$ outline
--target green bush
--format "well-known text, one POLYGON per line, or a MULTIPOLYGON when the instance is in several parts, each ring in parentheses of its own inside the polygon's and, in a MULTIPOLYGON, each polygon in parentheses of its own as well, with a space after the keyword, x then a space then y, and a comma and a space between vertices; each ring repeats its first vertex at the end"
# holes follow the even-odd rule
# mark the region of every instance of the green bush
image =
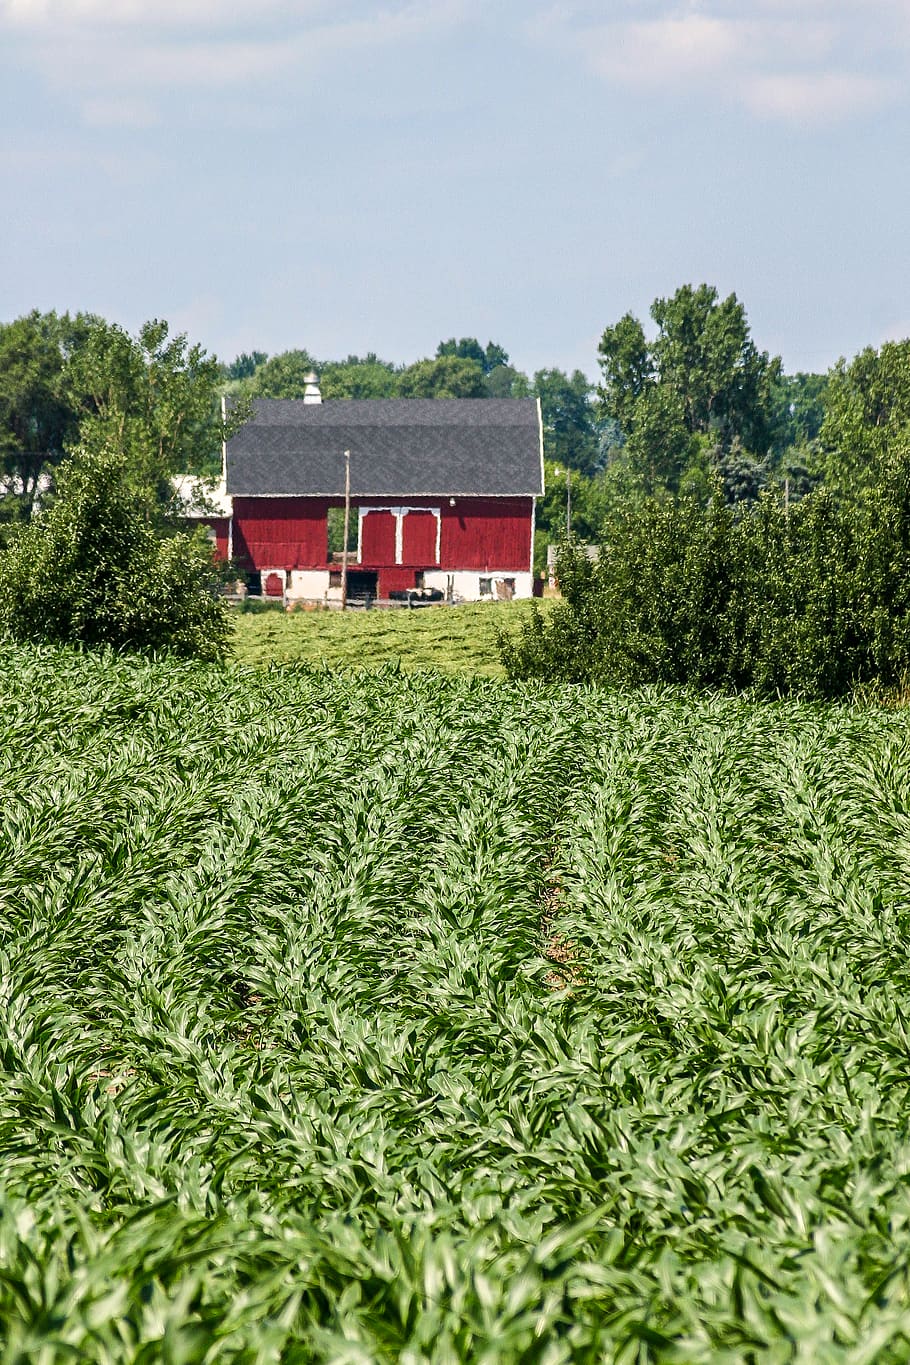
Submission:
POLYGON ((716 496, 705 510, 693 501, 649 502, 612 522, 596 562, 589 562, 576 545, 566 545, 558 564, 563 599, 546 620, 536 611, 515 637, 500 639, 501 658, 509 676, 618 684, 677 684, 728 691, 751 689, 760 695, 846 696, 859 685, 900 686, 910 674, 910 465, 900 458, 863 503, 847 507, 821 489, 787 510, 770 494, 746 511, 731 509, 716 496))
POLYGON ((71 643, 217 660, 224 654, 229 629, 224 606, 218 595, 218 574, 208 543, 200 535, 170 534, 156 523, 152 507, 138 502, 131 489, 126 460, 114 450, 81 450, 60 470, 59 495, 53 505, 16 534, 0 560, 0 632, 20 641, 71 643))

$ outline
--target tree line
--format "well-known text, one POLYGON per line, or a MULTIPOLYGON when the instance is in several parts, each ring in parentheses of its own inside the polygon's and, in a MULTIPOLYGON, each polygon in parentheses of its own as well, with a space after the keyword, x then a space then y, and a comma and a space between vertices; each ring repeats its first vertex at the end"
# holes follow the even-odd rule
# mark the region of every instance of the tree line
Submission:
MULTIPOLYGON (((34 621, 40 589, 29 565, 63 563, 74 582, 71 545, 81 516, 89 560, 98 535, 117 524, 123 558, 117 582, 81 579, 82 604, 55 605, 57 634, 90 634, 85 597, 124 602, 141 569, 125 548, 142 544, 148 565, 166 542, 153 577, 159 597, 165 559, 183 575, 185 607, 195 592, 212 595, 210 554, 181 531, 171 483, 175 473, 216 474, 225 430, 220 399, 229 394, 234 427, 254 397, 302 398, 307 374, 315 367, 326 402, 358 398, 539 397, 544 425, 547 493, 538 505, 536 563, 542 569, 546 542, 564 537, 569 503, 573 538, 606 546, 600 567, 637 563, 640 581, 659 581, 656 565, 641 560, 648 546, 666 548, 668 574, 689 534, 694 546, 707 525, 725 528, 711 551, 733 584, 732 544, 750 565, 768 555, 788 564, 810 532, 795 529, 838 524, 833 540, 845 546, 872 506, 900 505, 896 467, 910 443, 910 340, 867 349, 824 374, 785 374, 781 362, 755 346, 742 302, 703 283, 653 301, 648 328, 630 313, 605 328, 598 351, 599 381, 554 367, 524 375, 501 344, 466 336, 439 341, 435 356, 399 366, 370 354, 322 361, 303 348, 271 356, 254 350, 224 364, 159 321, 148 322, 135 336, 97 316, 34 312, 0 327, 0 545, 11 542, 2 562, 7 630, 13 599, 31 603, 19 622, 34 621), (786 521, 786 535, 762 543, 754 528, 773 525, 777 509, 786 521), (129 511, 131 533, 115 506, 129 511)), ((513 672, 558 670, 542 633, 511 653, 513 672)), ((651 671, 662 681, 689 677, 685 667, 666 664, 673 650, 644 612, 635 629, 642 640, 650 630, 665 663, 651 671)), ((568 611, 583 600, 587 570, 564 568, 568 611)), ((133 621, 128 638, 158 647, 165 628, 133 621)), ((842 593, 860 602, 864 569, 842 593)), ((749 672, 738 666, 710 674, 730 681, 749 672)), ((620 602, 617 583, 600 585, 620 602)), ((602 640, 621 628, 600 624, 602 640)), ((891 548, 901 566, 903 550, 896 540, 891 548)), ((666 579, 663 595, 680 599, 666 579)), ((707 597, 693 613, 705 616, 707 597)))

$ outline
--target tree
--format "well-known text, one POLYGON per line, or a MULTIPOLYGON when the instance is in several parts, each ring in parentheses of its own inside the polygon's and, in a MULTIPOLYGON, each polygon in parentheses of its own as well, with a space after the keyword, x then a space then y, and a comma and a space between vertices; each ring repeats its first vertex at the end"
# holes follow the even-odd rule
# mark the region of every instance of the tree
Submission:
POLYGON ((826 399, 826 411, 820 434, 821 457, 827 484, 841 493, 850 495, 867 489, 881 473, 892 449, 905 445, 910 432, 910 343, 910 339, 885 344, 878 350, 868 346, 849 363, 841 359, 829 375, 826 399))
POLYGON ((316 369, 316 362, 306 350, 296 349, 274 355, 257 368, 253 376, 249 391, 253 396, 267 398, 302 399, 305 393, 307 373, 316 369))
POLYGON ((575 370, 570 376, 558 368, 536 371, 533 380, 533 393, 540 399, 546 457, 551 461, 590 473, 597 467, 599 451, 593 411, 590 402, 591 385, 581 370, 575 370))
POLYGON ((267 353, 254 350, 252 353, 242 353, 236 357, 234 361, 224 367, 225 376, 230 380, 241 380, 251 378, 259 367, 268 359, 267 353))
POLYGON ((647 494, 656 495, 662 491, 677 492, 683 471, 694 454, 697 441, 686 425, 683 400, 671 387, 651 383, 638 397, 627 445, 627 456, 631 469, 647 494))
POLYGON ((749 688, 764 696, 844 697, 859 687, 905 688, 910 671, 910 443, 893 448, 867 496, 851 506, 822 487, 789 506, 773 491, 737 508, 715 494, 704 507, 691 498, 651 499, 621 508, 605 525, 600 555, 593 564, 570 542, 560 554, 558 573, 563 600, 546 619, 532 613, 517 637, 500 639, 502 658, 511 677, 536 677, 612 684, 670 683, 735 691, 749 688))
POLYGON ((772 453, 779 459, 792 447, 805 448, 819 437, 825 416, 829 376, 825 374, 798 372, 792 375, 779 374, 772 385, 772 424, 774 435, 772 453))
MULTIPOLYGON (((68 392, 79 419, 79 440, 82 448, 114 448, 123 455, 137 496, 140 489, 151 505, 170 501, 172 476, 180 471, 210 476, 220 468, 221 443, 225 434, 217 395, 220 379, 218 362, 197 345, 190 346, 184 333, 170 338, 168 324, 157 319, 146 323, 134 339, 122 327, 94 318, 69 362, 66 374, 68 392)), ((246 415, 243 405, 235 407, 230 427, 236 428, 246 415)))
POLYGON ((628 435, 636 426, 638 400, 653 387, 655 381, 654 362, 647 343, 642 325, 631 313, 626 313, 614 326, 605 328, 599 347, 600 364, 603 377, 599 392, 602 404, 607 414, 616 420, 628 435))
POLYGON ((658 332, 650 344, 639 321, 629 313, 604 332, 599 350, 603 378, 599 393, 605 414, 619 421, 629 441, 630 455, 657 475, 659 464, 664 463, 671 479, 679 477, 678 461, 687 437, 711 434, 724 451, 729 451, 735 439, 762 460, 772 443, 774 408, 771 391, 780 373, 780 360, 757 350, 751 338, 744 309, 734 293, 720 302, 716 289, 704 284, 683 286, 669 299, 655 299, 650 311, 658 332), (668 443, 667 454, 659 461, 656 441, 668 443))
POLYGON ((493 367, 486 376, 486 391, 488 396, 492 398, 517 398, 531 396, 531 386, 526 375, 509 364, 504 364, 493 367))
POLYGON ((480 365, 474 360, 449 355, 433 360, 428 359, 417 362, 404 370, 399 376, 398 387, 399 396, 405 398, 481 398, 486 396, 485 376, 480 365))
POLYGON ((60 469, 59 494, 52 506, 16 533, 0 564, 0 631, 19 641, 63 643, 218 659, 225 653, 229 627, 223 601, 217 596, 218 572, 208 542, 200 535, 160 534, 147 518, 145 504, 136 498, 132 472, 125 455, 96 431, 88 444, 83 444, 60 469))
POLYGON ((389 398, 397 396, 398 372, 393 364, 382 360, 372 352, 365 357, 349 356, 343 361, 323 363, 319 370, 320 389, 324 400, 389 398))
POLYGON ((472 360, 480 366, 486 376, 499 366, 509 366, 509 356, 505 349, 492 341, 488 342, 485 349, 475 337, 464 337, 458 340, 453 337, 438 344, 435 358, 454 357, 472 360))
POLYGON ((66 388, 66 359, 87 325, 87 320, 34 312, 0 327, 0 513, 8 520, 29 520, 41 485, 63 458, 66 443, 75 436, 76 412, 66 388))

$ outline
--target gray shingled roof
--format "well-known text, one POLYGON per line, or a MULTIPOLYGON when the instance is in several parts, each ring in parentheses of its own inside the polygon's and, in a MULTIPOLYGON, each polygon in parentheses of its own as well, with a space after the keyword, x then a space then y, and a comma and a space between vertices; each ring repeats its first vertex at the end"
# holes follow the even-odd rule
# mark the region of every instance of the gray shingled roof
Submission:
POLYGON ((344 449, 351 450, 351 493, 355 496, 539 495, 542 491, 541 433, 536 399, 392 399, 332 401, 310 405, 298 400, 254 399, 253 415, 227 444, 227 493, 234 495, 344 495, 344 449))

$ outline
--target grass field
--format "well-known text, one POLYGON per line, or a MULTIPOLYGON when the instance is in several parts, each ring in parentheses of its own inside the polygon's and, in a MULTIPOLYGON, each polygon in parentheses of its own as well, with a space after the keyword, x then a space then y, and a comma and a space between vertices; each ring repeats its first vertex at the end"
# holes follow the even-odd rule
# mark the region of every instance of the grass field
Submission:
POLYGON ((369 676, 301 667, 231 670, 0 648, 0 1362, 203 1362, 691 1362, 904 1365, 910 1355, 910 952, 910 783, 907 714, 536 688, 391 670, 369 676))
POLYGON ((495 627, 513 627, 530 608, 530 602, 464 604, 454 607, 443 605, 413 610, 294 611, 289 613, 278 610, 234 615, 236 657, 244 663, 257 664, 299 662, 371 669, 392 663, 408 669, 437 669, 444 672, 493 677, 504 677, 496 646, 495 627))

